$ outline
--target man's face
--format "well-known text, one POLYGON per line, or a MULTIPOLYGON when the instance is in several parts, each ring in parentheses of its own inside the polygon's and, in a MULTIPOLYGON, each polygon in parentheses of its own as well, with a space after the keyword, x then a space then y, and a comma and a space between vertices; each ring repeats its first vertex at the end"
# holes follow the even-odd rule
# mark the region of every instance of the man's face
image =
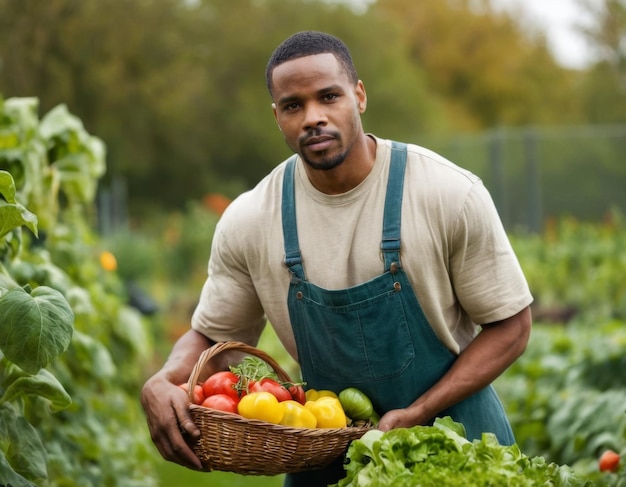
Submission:
POLYGON ((325 170, 334 168, 343 162, 362 129, 360 114, 366 110, 366 96, 363 84, 359 81, 356 85, 350 81, 349 76, 332 53, 324 53, 291 60, 275 67, 272 76, 273 111, 277 122, 289 147, 300 155, 306 163, 315 169, 325 170))

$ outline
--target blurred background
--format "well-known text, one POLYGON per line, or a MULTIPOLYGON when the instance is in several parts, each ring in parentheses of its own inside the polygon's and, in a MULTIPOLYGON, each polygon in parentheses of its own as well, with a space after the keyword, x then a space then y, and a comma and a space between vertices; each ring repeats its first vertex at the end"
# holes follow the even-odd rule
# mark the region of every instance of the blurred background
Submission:
POLYGON ((623 2, 613 0, 530 2, 471 0, 426 1, 390 0, 373 1, 215 0, 1 0, 0 5, 0 92, 5 96, 38 96, 42 113, 62 102, 107 144, 107 172, 101 182, 101 228, 107 232, 123 225, 140 225, 155 214, 184 209, 190 201, 199 201, 210 192, 231 198, 253 185, 289 153, 273 120, 264 79, 265 64, 274 47, 291 33, 305 29, 325 30, 346 40, 370 97, 364 127, 377 135, 427 145, 482 176, 496 197, 506 224, 540 230, 544 218, 567 213, 587 219, 601 217, 612 204, 624 205, 624 165, 617 159, 625 136, 626 104, 623 2))
MULTIPOLYGON (((549 325, 536 332, 546 348, 535 347, 503 386, 519 440, 529 454, 544 454, 555 461, 586 464, 606 442, 571 452, 546 431, 551 390, 571 386, 560 382, 542 383, 538 376, 558 376, 573 364, 547 366, 540 357, 572 354, 601 371, 593 351, 609 347, 603 342, 592 349, 587 334, 593 327, 616 347, 607 369, 624 371, 626 300, 626 241, 623 218, 626 207, 626 6, 625 0, 419 0, 0 0, 0 98, 36 97, 41 117, 61 103, 106 145, 106 167, 85 217, 94 234, 87 243, 95 249, 110 251, 117 261, 113 271, 120 298, 140 313, 149 337, 149 348, 136 362, 136 395, 142 381, 161 364, 174 340, 186 330, 203 281, 215 223, 232 198, 253 186, 290 153, 274 123, 264 77, 265 64, 275 46, 295 31, 313 29, 333 33, 347 42, 369 97, 364 129, 379 136, 423 145, 480 175, 491 192, 536 296, 536 321, 549 325)), ((171 485, 171 481, 218 485, 222 474, 196 474, 158 460, 145 437, 153 475, 142 470, 141 481, 94 481, 94 485, 171 485)), ((261 344, 298 374, 268 328, 261 344)), ((619 415, 611 429, 622 446, 625 420, 619 415)), ((262 482, 224 474, 230 486, 262 482)), ((601 390, 624 393, 624 384, 616 379, 601 390)), ((0 169, 13 170, 0 157, 0 169)), ((280 485, 280 479, 267 479, 268 485, 280 485)))

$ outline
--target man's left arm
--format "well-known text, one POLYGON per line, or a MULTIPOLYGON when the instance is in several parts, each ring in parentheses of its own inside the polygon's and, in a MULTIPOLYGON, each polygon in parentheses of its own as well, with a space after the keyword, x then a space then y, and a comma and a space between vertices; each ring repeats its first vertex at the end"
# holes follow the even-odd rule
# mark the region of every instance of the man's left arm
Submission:
POLYGON ((482 330, 472 342, 459 356, 447 373, 432 387, 407 408, 389 411, 381 418, 378 428, 384 431, 400 427, 408 427, 420 424, 426 424, 444 410, 468 397, 489 385, 509 367, 524 351, 529 340, 532 320, 530 307, 526 307, 518 313, 504 320, 482 326, 482 330))

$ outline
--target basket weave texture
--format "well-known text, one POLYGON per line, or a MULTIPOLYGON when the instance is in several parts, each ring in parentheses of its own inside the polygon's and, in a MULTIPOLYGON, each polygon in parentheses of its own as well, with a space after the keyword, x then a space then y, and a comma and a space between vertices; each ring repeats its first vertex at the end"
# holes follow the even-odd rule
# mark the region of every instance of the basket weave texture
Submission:
MULTIPOLYGON (((359 438, 370 429, 366 426, 331 429, 313 428, 295 428, 268 423, 263 421, 245 418, 239 415, 190 404, 190 412, 201 433, 201 438, 191 446, 201 462, 205 471, 217 470, 232 472, 244 475, 275 475, 313 470, 325 467, 344 454, 351 441, 359 438)), ((265 352, 240 342, 218 342, 202 353, 192 371, 188 382, 190 386, 200 383, 199 378, 202 371, 212 358, 227 350, 234 350, 258 357, 267 363, 283 382, 294 382, 280 365, 265 352)), ((188 391, 193 391, 193 387, 189 387, 188 391)))

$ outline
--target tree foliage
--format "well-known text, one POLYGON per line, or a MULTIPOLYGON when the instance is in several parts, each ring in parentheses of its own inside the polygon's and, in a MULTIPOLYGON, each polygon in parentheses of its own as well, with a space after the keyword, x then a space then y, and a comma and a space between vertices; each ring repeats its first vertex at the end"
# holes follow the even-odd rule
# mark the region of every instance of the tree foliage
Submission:
POLYGON ((510 16, 493 12, 488 7, 488 2, 473 2, 466 0, 456 0, 415 2, 410 0, 379 0, 373 10, 400 25, 413 63, 422 66, 428 74, 428 88, 446 100, 450 118, 459 118, 462 123, 454 128, 473 129, 505 125, 518 125, 532 123, 552 123, 563 121, 565 116, 576 114, 576 107, 569 98, 571 75, 556 64, 549 52, 543 36, 527 31, 510 16))
POLYGON ((578 0, 581 6, 588 12, 591 23, 579 26, 580 30, 586 37, 598 56, 598 60, 585 75, 582 85, 582 102, 589 121, 595 123, 599 122, 622 123, 626 118, 626 0, 605 0, 601 2, 586 0, 578 0))
MULTIPOLYGON (((548 50, 543 35, 523 28, 513 17, 493 11, 486 0, 378 0, 362 11, 349 8, 346 2, 309 0, 0 0, 0 90, 5 97, 38 96, 43 111, 63 102, 107 142, 109 172, 103 181, 120 176, 126 178, 135 211, 145 204, 182 208, 187 201, 215 191, 232 197, 255 183, 289 153, 274 122, 264 79, 265 64, 275 46, 293 32, 305 29, 325 30, 347 41, 369 95, 368 110, 364 118, 366 129, 385 137, 414 140, 425 134, 484 129, 497 125, 545 124, 622 121, 626 115, 619 110, 598 110, 597 96, 608 98, 601 103, 608 106, 618 84, 601 65, 589 78, 558 66, 548 50)), ((595 42, 615 46, 615 35, 608 40, 599 37, 604 28, 595 31, 595 42)), ((623 0, 603 0, 609 9, 623 9, 623 0)))
POLYGON ((593 21, 590 25, 579 25, 579 29, 587 36, 601 59, 607 62, 618 72, 626 77, 626 0, 605 0, 601 2, 586 0, 578 0, 579 5, 586 10, 593 21))

